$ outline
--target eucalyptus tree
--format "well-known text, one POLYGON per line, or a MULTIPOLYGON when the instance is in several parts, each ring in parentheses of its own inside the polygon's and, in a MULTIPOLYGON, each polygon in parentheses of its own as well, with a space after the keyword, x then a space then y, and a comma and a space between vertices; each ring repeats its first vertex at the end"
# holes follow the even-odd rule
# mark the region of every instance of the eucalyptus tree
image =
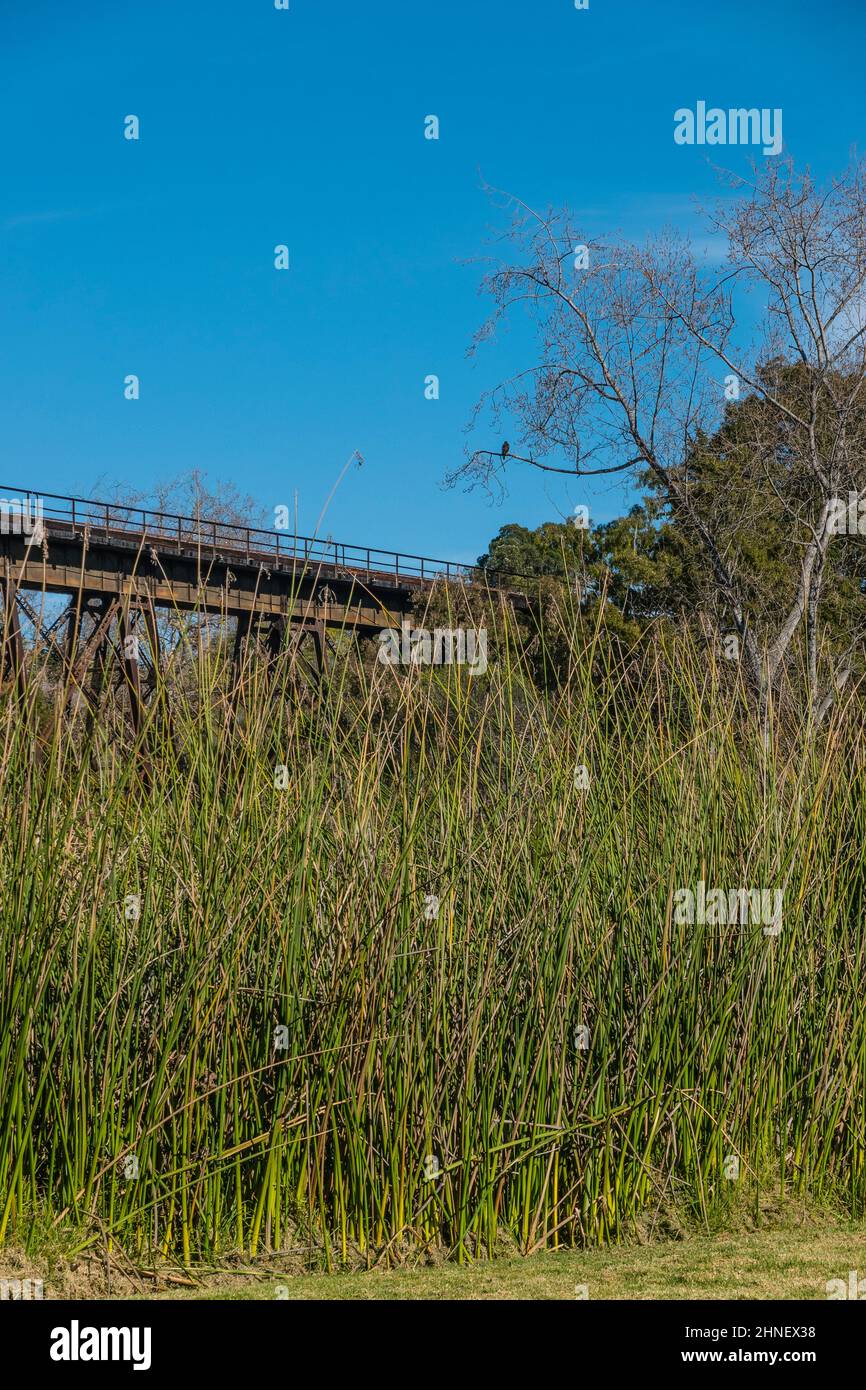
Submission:
POLYGON ((509 427, 510 449, 472 448, 450 479, 489 486, 520 462, 560 476, 642 474, 698 550, 713 585, 719 633, 735 632, 748 684, 764 719, 771 693, 798 649, 806 652, 808 712, 821 718, 856 670, 863 645, 863 610, 852 624, 849 647, 821 653, 820 616, 834 570, 835 543, 863 541, 848 522, 866 496, 863 417, 866 368, 866 167, 860 159, 823 187, 789 161, 768 161, 749 181, 731 176, 735 195, 705 214, 708 234, 725 245, 724 263, 700 257, 687 237, 670 230, 641 244, 585 237, 568 208, 538 213, 512 197, 505 256, 489 269, 482 285, 493 301, 492 312, 474 339, 473 351, 517 312, 529 314, 538 348, 534 360, 481 396, 474 423, 509 427), (773 605, 758 600, 727 522, 738 505, 748 505, 750 521, 783 526, 790 583, 778 587, 773 605), (748 477, 696 465, 736 412, 738 456, 748 458, 748 477), (750 396, 759 408, 732 412, 743 396, 750 396))

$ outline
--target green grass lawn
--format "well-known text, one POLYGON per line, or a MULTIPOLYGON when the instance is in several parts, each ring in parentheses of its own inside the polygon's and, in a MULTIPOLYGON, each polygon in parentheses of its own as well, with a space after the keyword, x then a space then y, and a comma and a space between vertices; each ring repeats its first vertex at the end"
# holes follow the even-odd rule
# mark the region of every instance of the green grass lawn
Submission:
POLYGON ((586 1285, 589 1299, 741 1299, 746 1300, 827 1299, 827 1280, 845 1279, 853 1268, 866 1278, 866 1226, 851 1225, 828 1231, 805 1229, 702 1237, 592 1252, 552 1252, 461 1267, 454 1264, 403 1270, 337 1274, 271 1275, 264 1281, 260 1273, 215 1275, 196 1290, 159 1291, 147 1297, 238 1299, 340 1300, 344 1299, 421 1300, 471 1299, 475 1300, 576 1299, 579 1285, 586 1285))

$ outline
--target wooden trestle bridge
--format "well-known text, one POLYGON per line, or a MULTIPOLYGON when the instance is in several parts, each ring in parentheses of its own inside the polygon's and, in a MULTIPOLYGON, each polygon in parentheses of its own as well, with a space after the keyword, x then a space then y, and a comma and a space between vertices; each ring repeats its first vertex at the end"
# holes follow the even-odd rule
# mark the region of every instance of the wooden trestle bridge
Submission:
POLYGON ((67 683, 97 708, 112 655, 129 694, 133 725, 140 728, 143 701, 153 692, 161 667, 159 610, 235 620, 234 661, 237 671, 244 652, 255 646, 272 660, 290 643, 311 645, 315 673, 324 674, 332 631, 350 631, 358 637, 401 625, 423 591, 438 579, 501 587, 503 580, 477 568, 418 556, 81 498, 0 487, 0 577, 3 587, 2 673, 26 692, 28 674, 21 617, 32 627, 35 639, 61 660, 67 683), (44 620, 44 594, 66 595, 68 604, 52 622, 44 620))

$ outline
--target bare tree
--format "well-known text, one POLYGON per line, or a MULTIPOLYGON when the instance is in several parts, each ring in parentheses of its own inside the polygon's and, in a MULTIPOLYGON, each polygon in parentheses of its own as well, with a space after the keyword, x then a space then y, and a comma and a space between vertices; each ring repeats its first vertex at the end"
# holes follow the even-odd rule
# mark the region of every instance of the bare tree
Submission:
POLYGON ((261 506, 251 495, 243 494, 231 481, 219 480, 211 484, 206 473, 197 467, 169 481, 157 482, 146 490, 137 490, 124 483, 99 483, 94 489, 94 495, 111 502, 118 508, 145 509, 182 516, 190 523, 189 534, 193 536, 198 523, 219 522, 222 527, 221 535, 242 539, 247 528, 267 528, 269 520, 261 506))
MULTIPOLYGON (((866 366, 866 165, 858 160, 823 189, 789 162, 769 162, 748 181, 730 176, 739 196, 705 215, 710 232, 728 244, 724 266, 698 259, 687 239, 670 231, 640 247, 620 240, 607 243, 582 237, 569 210, 538 213, 513 198, 508 260, 489 271, 483 285, 494 301, 494 312, 476 336, 473 351, 517 310, 529 313, 540 348, 538 360, 482 397, 475 415, 489 414, 494 429, 507 420, 521 430, 520 447, 511 444, 506 458, 573 477, 645 470, 677 519, 695 538, 711 572, 722 610, 739 635, 747 676, 762 714, 798 633, 806 638, 810 711, 823 717, 854 668, 851 651, 832 666, 824 693, 819 690, 818 614, 829 570, 828 552, 839 527, 839 498, 866 498, 864 370, 866 366), (784 508, 797 561, 795 582, 772 627, 757 622, 715 508, 694 485, 688 462, 725 419, 726 401, 742 389, 762 403, 752 447, 755 464, 765 468, 767 495, 784 508), (750 316, 741 310, 747 294, 759 326, 747 333, 750 316)), ((503 478, 505 451, 476 448, 449 480, 489 485, 503 478)))
MULTIPOLYGON (((172 528, 172 534, 192 543, 210 541, 212 523, 218 523, 220 541, 237 541, 242 547, 249 529, 267 529, 269 519, 263 508, 251 495, 242 493, 233 482, 225 480, 210 482, 206 472, 195 467, 169 481, 158 481, 146 490, 136 489, 125 483, 101 481, 93 488, 93 495, 101 501, 109 501, 117 514, 126 514, 125 519, 135 522, 137 512, 163 513, 181 518, 177 532, 172 528)), ((193 613, 161 613, 158 622, 162 645, 168 652, 174 652, 199 640, 224 637, 224 622, 220 615, 193 613)))

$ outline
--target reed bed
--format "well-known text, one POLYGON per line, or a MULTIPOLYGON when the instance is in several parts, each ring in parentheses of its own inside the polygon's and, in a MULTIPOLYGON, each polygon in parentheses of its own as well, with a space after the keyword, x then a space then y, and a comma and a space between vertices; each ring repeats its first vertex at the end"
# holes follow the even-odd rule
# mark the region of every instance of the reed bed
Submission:
POLYGON ((408 670, 337 660, 321 693, 300 700, 291 658, 247 667, 239 709, 231 715, 223 648, 203 645, 154 702, 138 747, 127 730, 70 717, 61 691, 0 700, 0 759, 2 996, 0 1000, 0 1240, 28 1240, 37 1214, 92 1240, 187 1262, 314 1244, 328 1264, 401 1258, 408 1249, 437 1248, 463 1261, 498 1249, 614 1242, 667 1206, 716 1222, 743 1186, 771 1180, 784 1190, 830 1197, 861 1216, 865 1198, 864 853, 866 830, 861 710, 854 697, 821 733, 775 727, 766 746, 735 684, 698 642, 661 636, 625 657, 573 627, 565 677, 554 690, 539 691, 525 635, 504 627, 484 677, 453 667, 408 670), (676 890, 696 884, 784 888, 782 930, 678 922, 676 890))

